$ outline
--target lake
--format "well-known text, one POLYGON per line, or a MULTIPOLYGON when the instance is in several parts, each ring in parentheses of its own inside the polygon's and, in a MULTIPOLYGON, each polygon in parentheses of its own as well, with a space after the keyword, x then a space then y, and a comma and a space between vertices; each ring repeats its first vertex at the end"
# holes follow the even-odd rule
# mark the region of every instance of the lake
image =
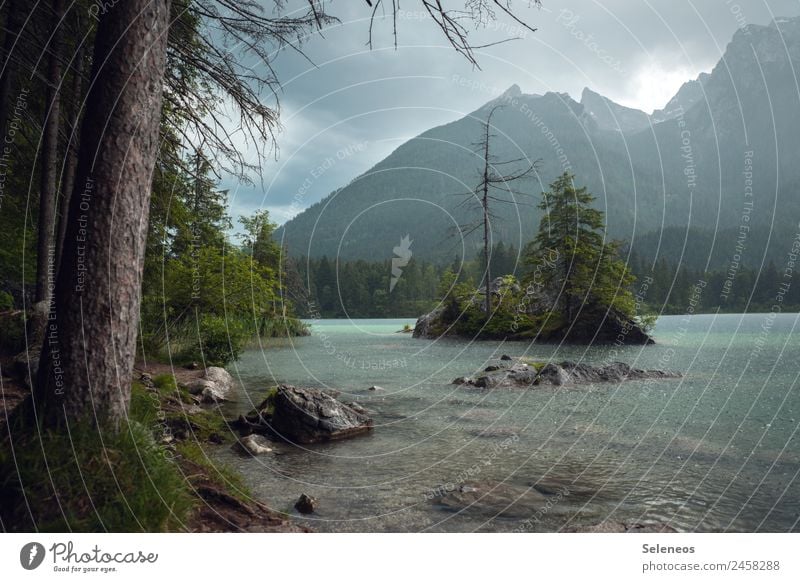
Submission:
POLYGON ((376 427, 370 436, 310 447, 278 445, 279 454, 247 459, 224 447, 210 453, 216 461, 230 465, 242 473, 255 496, 276 510, 286 512, 318 531, 560 531, 612 520, 630 524, 665 523, 681 531, 797 531, 800 517, 799 352, 798 314, 661 316, 654 332, 657 345, 619 348, 417 339, 397 331, 414 320, 315 320, 311 337, 272 340, 246 352, 230 369, 244 387, 237 402, 226 405, 226 414, 244 413, 260 401, 267 388, 277 383, 336 389, 342 402, 356 401, 372 412, 376 427), (683 378, 571 387, 483 390, 452 385, 453 378, 478 372, 504 354, 599 364, 618 359, 639 368, 681 371, 683 378), (311 517, 300 516, 291 507, 302 492, 318 499, 318 509, 311 517), (442 504, 440 495, 454 490, 470 492, 468 499, 442 504), (551 490, 531 490, 531 484, 550 483, 551 490))

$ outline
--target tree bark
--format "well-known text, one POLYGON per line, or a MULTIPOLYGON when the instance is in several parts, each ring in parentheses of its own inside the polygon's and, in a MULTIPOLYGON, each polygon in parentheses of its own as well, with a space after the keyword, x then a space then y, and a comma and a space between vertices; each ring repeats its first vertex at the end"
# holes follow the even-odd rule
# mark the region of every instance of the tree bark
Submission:
POLYGON ((61 197, 59 211, 58 231, 56 239, 56 268, 61 264, 69 208, 69 204, 74 187, 78 161, 79 137, 79 127, 82 108, 84 57, 84 47, 81 45, 76 56, 76 61, 71 90, 73 107, 70 123, 68 140, 66 146, 66 162, 61 189, 61 197))
POLYGON ((32 408, 41 424, 58 427, 78 420, 88 420, 99 426, 117 426, 127 413, 137 336, 142 277, 153 170, 157 155, 169 16, 169 0, 125 0, 101 12, 95 42, 91 81, 83 123, 76 181, 69 208, 63 256, 55 287, 55 310, 50 312, 32 408))
POLYGON ((3 55, 2 72, 0 72, 0 131, 4 137, 11 107, 11 89, 16 68, 11 57, 20 32, 22 19, 18 0, 8 0, 5 24, 5 35, 3 41, 3 55))
POLYGON ((55 213, 57 184, 58 143, 60 116, 61 55, 64 8, 64 0, 53 0, 52 5, 53 10, 47 75, 46 80, 47 85, 40 160, 40 194, 38 216, 38 235, 36 285, 35 302, 49 301, 56 270, 54 235, 56 217, 55 213))

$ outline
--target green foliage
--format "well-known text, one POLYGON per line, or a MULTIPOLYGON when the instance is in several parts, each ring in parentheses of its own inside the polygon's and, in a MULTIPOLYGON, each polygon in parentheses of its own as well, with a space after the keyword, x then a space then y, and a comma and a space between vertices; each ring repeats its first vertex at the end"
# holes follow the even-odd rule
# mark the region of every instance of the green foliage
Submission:
POLYGON ((542 333, 550 333, 559 323, 558 316, 549 312, 532 315, 528 308, 530 300, 514 276, 508 275, 503 278, 503 282, 493 302, 491 317, 487 319, 483 306, 483 295, 468 283, 457 283, 443 299, 444 311, 439 324, 440 328, 431 330, 435 335, 449 334, 467 337, 480 337, 486 339, 532 339, 542 333))
POLYGON ((160 393, 164 395, 176 394, 178 391, 177 383, 175 377, 171 374, 162 374, 153 378, 153 383, 160 393))
POLYGON ((180 439, 186 439, 197 442, 219 442, 231 439, 231 431, 220 411, 215 408, 203 410, 188 414, 182 409, 165 402, 166 398, 177 395, 184 404, 194 403, 184 389, 175 386, 174 376, 164 375, 156 378, 164 378, 160 388, 154 379, 158 392, 149 390, 137 381, 132 384, 131 403, 129 411, 130 416, 160 432, 168 432, 180 439))
MULTIPOLYGON (((415 317, 434 308, 440 298, 447 296, 456 283, 466 283, 476 285, 481 279, 485 270, 482 252, 476 251, 474 258, 467 260, 457 258, 449 265, 439 265, 418 261, 412 258, 402 271, 394 287, 390 290, 392 267, 391 260, 375 261, 332 261, 326 257, 315 259, 298 259, 297 264, 300 282, 308 285, 308 295, 311 306, 301 311, 305 316, 337 318, 350 317, 415 317)), ((520 266, 516 248, 499 243, 492 250, 491 257, 492 273, 498 275, 515 274, 520 266)))
POLYGON ((9 446, 0 447, 0 489, 3 493, 5 522, 24 529, 32 529, 34 524, 26 524, 29 510, 38 531, 49 532, 77 531, 114 532, 163 532, 181 529, 193 504, 178 467, 169 457, 169 452, 155 442, 151 428, 135 420, 129 420, 117 430, 102 431, 102 440, 96 427, 87 424, 71 425, 69 431, 32 432, 14 440, 13 449, 9 446))
MULTIPOLYGON (((202 174, 189 178, 177 167, 167 167, 162 168, 154 185, 155 212, 152 217, 143 289, 141 336, 146 353, 161 355, 167 347, 182 361, 201 361, 201 352, 207 364, 222 365, 238 357, 249 338, 255 335, 270 336, 307 334, 307 328, 294 316, 291 302, 284 298, 280 283, 280 249, 270 238, 273 227, 265 211, 243 221, 252 231, 252 238, 246 238, 243 250, 227 242, 223 231, 230 225, 224 207, 224 193, 216 192, 202 174)), ((207 171, 207 162, 198 157, 198 172, 207 171)))
POLYGON ((131 389, 131 399, 128 412, 130 418, 135 419, 146 426, 154 426, 159 419, 159 413, 161 409, 160 399, 158 395, 149 391, 139 382, 132 382, 131 389))
POLYGON ((202 361, 205 366, 224 366, 238 358, 245 346, 250 335, 244 325, 237 319, 228 320, 215 315, 203 315, 198 319, 195 340, 188 343, 184 349, 177 356, 178 361, 202 361))
POLYGON ((14 303, 13 296, 9 293, 4 291, 0 291, 0 312, 14 309, 14 303))
POLYGON ((642 260, 637 253, 632 253, 631 264, 639 283, 637 291, 641 296, 645 313, 654 314, 673 314, 721 312, 725 313, 770 312, 778 302, 783 312, 800 312, 800 285, 780 286, 788 280, 772 260, 761 268, 752 268, 742 265, 737 269, 716 269, 707 271, 702 268, 693 268, 685 264, 678 265, 667 260, 663 257, 654 262, 642 260))
POLYGON ((243 240, 243 250, 252 257, 254 264, 277 271, 280 267, 281 255, 281 248, 272 238, 277 224, 270 222, 268 210, 261 209, 255 212, 252 217, 240 216, 239 221, 244 228, 245 233, 239 237, 243 240))
POLYGON ((593 317, 596 312, 612 310, 621 317, 630 319, 636 316, 635 300, 630 288, 635 279, 625 263, 618 258, 618 244, 605 242, 601 232, 604 227, 604 214, 591 206, 594 200, 585 187, 575 188, 573 175, 566 172, 550 185, 551 191, 544 194, 539 207, 543 212, 539 232, 526 251, 526 263, 530 270, 525 282, 539 286, 554 297, 558 297, 558 311, 568 327, 577 319, 598 321, 593 317))

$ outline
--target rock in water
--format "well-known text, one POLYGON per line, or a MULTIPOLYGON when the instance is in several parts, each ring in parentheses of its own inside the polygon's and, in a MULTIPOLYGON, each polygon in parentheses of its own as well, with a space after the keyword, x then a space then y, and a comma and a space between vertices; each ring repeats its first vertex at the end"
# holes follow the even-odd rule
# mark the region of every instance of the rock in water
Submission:
POLYGON ((275 396, 272 429, 277 436, 292 442, 306 444, 337 440, 366 433, 373 429, 373 420, 319 390, 285 385, 280 385, 275 396))
POLYGON ((273 452, 273 449, 269 446, 269 442, 264 436, 252 434, 242 438, 239 442, 239 447, 254 456, 273 452))
POLYGON ((571 533, 678 533, 678 530, 667 524, 661 523, 649 523, 645 524, 639 523, 626 523, 615 521, 604 521, 599 523, 591 525, 584 525, 570 528, 564 531, 571 533))
POLYGON ((295 504, 295 508, 299 512, 303 514, 310 514, 314 512, 316 503, 316 500, 303 492, 295 504))
POLYGON ((681 378, 680 373, 657 370, 645 370, 634 368, 623 362, 615 362, 602 366, 566 361, 559 364, 547 363, 537 371, 536 366, 531 366, 523 362, 517 362, 508 369, 491 370, 473 379, 464 377, 459 377, 453 380, 453 384, 467 385, 482 388, 519 388, 543 385, 559 386, 570 385, 581 385, 608 382, 617 383, 628 380, 681 378))
POLYGON ((570 381, 570 377, 563 367, 548 362, 540 371, 538 377, 540 383, 545 383, 557 386, 568 384, 570 381))
POLYGON ((444 306, 439 306, 438 308, 418 318, 412 336, 414 338, 431 338, 438 337, 438 334, 432 328, 434 324, 439 323, 444 311, 444 306))

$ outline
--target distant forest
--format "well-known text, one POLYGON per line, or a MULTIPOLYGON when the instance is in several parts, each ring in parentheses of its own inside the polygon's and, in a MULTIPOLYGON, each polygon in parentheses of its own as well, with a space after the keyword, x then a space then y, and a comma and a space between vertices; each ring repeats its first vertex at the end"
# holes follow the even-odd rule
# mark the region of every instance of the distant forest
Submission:
MULTIPOLYGON (((484 271, 482 258, 477 255, 473 260, 463 262, 457 257, 447 266, 411 259, 390 292, 392 261, 339 261, 326 257, 310 259, 304 258, 293 259, 303 287, 299 293, 295 286, 293 299, 301 318, 366 318, 417 317, 433 308, 440 298, 439 282, 445 272, 450 271, 458 275, 458 281, 479 285, 484 271)), ((775 263, 771 260, 762 268, 731 264, 726 268, 704 269, 692 266, 691 259, 680 265, 663 257, 654 262, 632 251, 627 263, 638 279, 633 291, 641 294, 647 313, 682 314, 689 312, 723 312, 730 313, 770 311, 776 303, 781 275, 775 263)), ((493 247, 491 266, 493 277, 510 273, 522 279, 525 273, 518 248, 501 243, 493 247)), ((779 302, 785 312, 800 311, 800 286, 790 286, 779 302)))

